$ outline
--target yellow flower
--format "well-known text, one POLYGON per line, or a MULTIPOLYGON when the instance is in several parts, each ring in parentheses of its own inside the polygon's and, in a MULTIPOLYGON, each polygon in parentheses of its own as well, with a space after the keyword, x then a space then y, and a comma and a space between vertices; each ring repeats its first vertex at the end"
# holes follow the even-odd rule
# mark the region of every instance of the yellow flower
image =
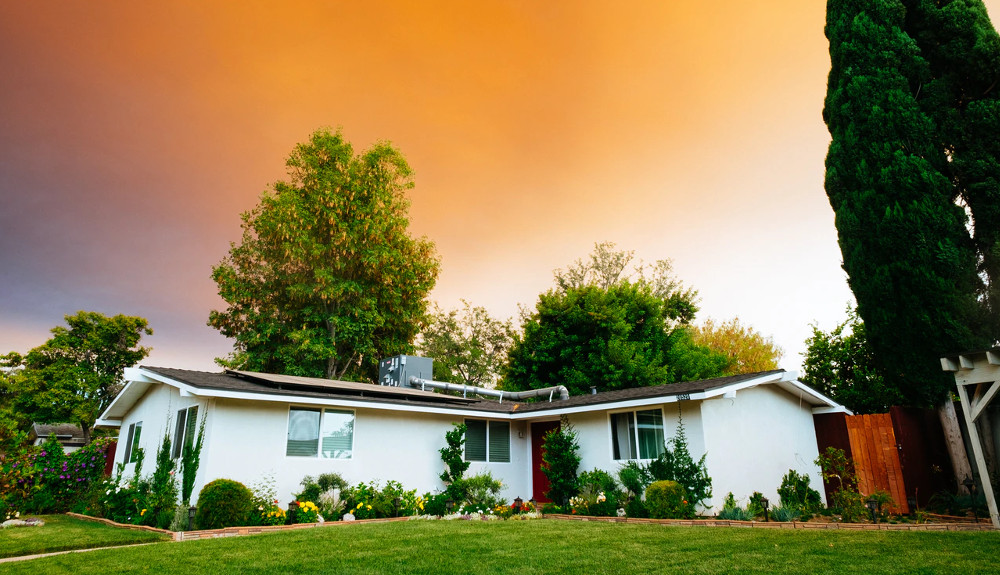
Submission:
POLYGON ((142 509, 140 513, 140 516, 144 516, 144 515, 146 511, 146 509, 142 509))
POLYGON ((366 508, 367 510, 371 510, 372 508, 372 506, 371 505, 367 505, 366 508))
POLYGON ((363 503, 359 503, 357 507, 356 508, 356 509, 360 509, 362 508, 364 504, 363 503))

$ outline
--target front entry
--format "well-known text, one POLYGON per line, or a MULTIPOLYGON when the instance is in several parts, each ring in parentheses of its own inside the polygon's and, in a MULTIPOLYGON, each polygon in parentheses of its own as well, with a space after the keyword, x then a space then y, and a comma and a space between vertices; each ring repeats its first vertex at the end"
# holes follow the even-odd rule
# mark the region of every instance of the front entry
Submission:
POLYGON ((545 434, 552 430, 558 430, 560 427, 560 421, 531 422, 531 438, 532 470, 533 496, 536 502, 541 503, 546 503, 552 501, 544 495, 548 492, 550 486, 548 478, 542 470, 543 458, 543 443, 545 434))

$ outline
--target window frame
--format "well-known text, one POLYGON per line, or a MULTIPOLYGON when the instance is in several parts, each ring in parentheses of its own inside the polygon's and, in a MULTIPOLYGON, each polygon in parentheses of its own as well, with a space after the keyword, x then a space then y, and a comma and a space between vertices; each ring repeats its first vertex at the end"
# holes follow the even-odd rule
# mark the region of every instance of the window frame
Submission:
POLYGON ((355 441, 357 417, 356 410, 347 408, 335 407, 325 407, 294 405, 289 405, 286 423, 286 438, 285 457, 300 459, 312 459, 332 461, 353 459, 356 441, 355 441), (288 446, 290 427, 293 411, 319 412, 317 428, 317 443, 315 453, 303 455, 288 453, 288 446), (324 442, 324 425, 327 413, 345 415, 349 414, 351 428, 350 445, 346 457, 325 457, 323 448, 324 442))
POLYGON ((491 419, 467 418, 463 420, 467 428, 465 445, 463 448, 463 460, 470 462, 486 463, 507 464, 512 463, 512 449, 511 432, 512 428, 510 421, 491 419), (470 421, 479 422, 483 422, 486 433, 484 438, 485 446, 485 459, 468 459, 468 425, 470 421), (506 460, 492 460, 491 437, 493 433, 491 430, 495 424, 506 425, 506 434, 507 456, 506 460))
POLYGON ((123 464, 130 464, 135 462, 138 458, 137 454, 139 450, 139 442, 141 437, 142 425, 143 421, 138 421, 130 424, 126 441, 125 451, 123 459, 123 464))
POLYGON ((175 422, 175 429, 173 441, 171 448, 171 458, 176 460, 183 456, 183 446, 189 442, 193 443, 195 435, 197 431, 197 418, 201 409, 197 403, 177 410, 177 416, 175 422), (195 428, 191 427, 191 413, 192 409, 195 413, 195 428), (181 413, 185 414, 183 424, 181 421, 181 413))
MULTIPOLYGON (((649 409, 633 409, 608 412, 609 445, 612 462, 641 461, 651 461, 658 458, 665 451, 666 433, 666 420, 662 406, 649 409), (652 457, 646 458, 642 457, 642 441, 640 435, 639 414, 645 412, 658 412, 660 419, 660 435, 663 440, 656 448, 657 453, 652 457), (614 416, 626 414, 631 415, 631 422, 632 432, 629 438, 631 447, 634 441, 635 457, 615 456, 616 440, 614 416)), ((618 445, 619 455, 621 455, 622 447, 618 445)))

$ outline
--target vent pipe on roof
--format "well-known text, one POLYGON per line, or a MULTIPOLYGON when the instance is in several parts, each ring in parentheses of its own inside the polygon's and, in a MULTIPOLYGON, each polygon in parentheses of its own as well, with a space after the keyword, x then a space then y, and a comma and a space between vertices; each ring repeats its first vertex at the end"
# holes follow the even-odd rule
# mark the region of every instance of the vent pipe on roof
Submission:
POLYGON ((439 389, 445 391, 459 391, 463 393, 463 397, 470 393, 478 395, 499 398, 501 403, 505 399, 516 401, 538 397, 546 397, 551 402, 555 393, 559 394, 559 400, 567 400, 569 396, 568 389, 564 386, 559 386, 516 392, 504 391, 466 385, 434 381, 420 378, 414 376, 409 378, 408 384, 412 387, 423 389, 428 388, 439 389))

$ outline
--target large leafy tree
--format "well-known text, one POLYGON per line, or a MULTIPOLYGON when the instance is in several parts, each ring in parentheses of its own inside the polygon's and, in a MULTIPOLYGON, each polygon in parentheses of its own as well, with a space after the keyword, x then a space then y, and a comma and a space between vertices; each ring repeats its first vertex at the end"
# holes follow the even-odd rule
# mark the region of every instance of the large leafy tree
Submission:
POLYGON ((743 325, 738 317, 728 321, 718 322, 710 318, 692 328, 693 341, 697 344, 705 346, 728 357, 728 366, 725 371, 725 375, 731 375, 773 370, 778 368, 778 363, 783 355, 783 350, 774 343, 773 337, 763 335, 750 326, 743 325))
POLYGON ((512 342, 514 332, 510 320, 502 321, 492 317, 485 308, 472 305, 463 299, 461 309, 445 311, 435 307, 427 326, 421 333, 418 353, 434 359, 434 376, 435 380, 479 386, 496 387, 506 363, 508 351, 512 342))
POLYGON ((148 355, 150 348, 138 345, 142 336, 153 334, 146 320, 140 317, 120 315, 109 317, 99 313, 82 311, 64 317, 69 327, 57 326, 51 330, 52 336, 46 343, 29 351, 26 355, 11 353, 4 357, 5 365, 14 372, 7 377, 8 391, 13 409, 20 415, 32 421, 49 423, 72 422, 81 425, 85 440, 89 442, 91 430, 99 414, 108 407, 121 388, 124 369, 136 364, 148 355))
POLYGON ((696 292, 683 286, 670 275, 668 265, 657 266, 651 277, 640 268, 628 271, 631 253, 614 251, 612 244, 599 244, 590 260, 581 260, 568 269, 556 271, 557 288, 540 295, 533 313, 525 313, 522 319, 523 334, 516 336, 510 351, 504 387, 512 390, 535 389, 559 384, 567 387, 571 394, 587 393, 592 385, 603 391, 661 384, 720 375, 727 365, 725 357, 693 342, 686 324, 697 310, 696 292))
POLYGON ((812 325, 813 334, 806 341, 807 350, 804 358, 803 373, 800 380, 857 413, 885 413, 890 406, 902 404, 902 398, 898 389, 886 385, 867 340, 864 324, 854 308, 848 310, 848 318, 827 333, 812 325))
POLYGON ((208 324, 235 340, 235 353, 222 364, 258 371, 331 378, 374 379, 380 357, 412 351, 412 343, 426 316, 426 296, 436 281, 439 265, 433 244, 424 238, 414 239, 408 234, 408 201, 404 193, 412 187, 411 170, 401 153, 389 144, 380 142, 358 156, 340 134, 321 129, 311 135, 309 141, 298 145, 286 161, 290 181, 280 181, 262 195, 259 205, 243 215, 243 239, 212 272, 227 308, 211 312, 208 324))
POLYGON ((835 214, 845 271, 866 327, 866 335, 887 386, 898 390, 908 404, 928 406, 942 402, 953 385, 950 376, 940 370, 938 358, 944 354, 984 344, 984 338, 977 331, 977 293, 981 290, 975 247, 968 233, 964 210, 954 202, 953 186, 935 123, 918 102, 923 86, 934 79, 918 45, 905 31, 907 11, 902 0, 829 0, 826 33, 830 41, 831 69, 824 116, 832 137, 826 164, 826 189, 835 214))

